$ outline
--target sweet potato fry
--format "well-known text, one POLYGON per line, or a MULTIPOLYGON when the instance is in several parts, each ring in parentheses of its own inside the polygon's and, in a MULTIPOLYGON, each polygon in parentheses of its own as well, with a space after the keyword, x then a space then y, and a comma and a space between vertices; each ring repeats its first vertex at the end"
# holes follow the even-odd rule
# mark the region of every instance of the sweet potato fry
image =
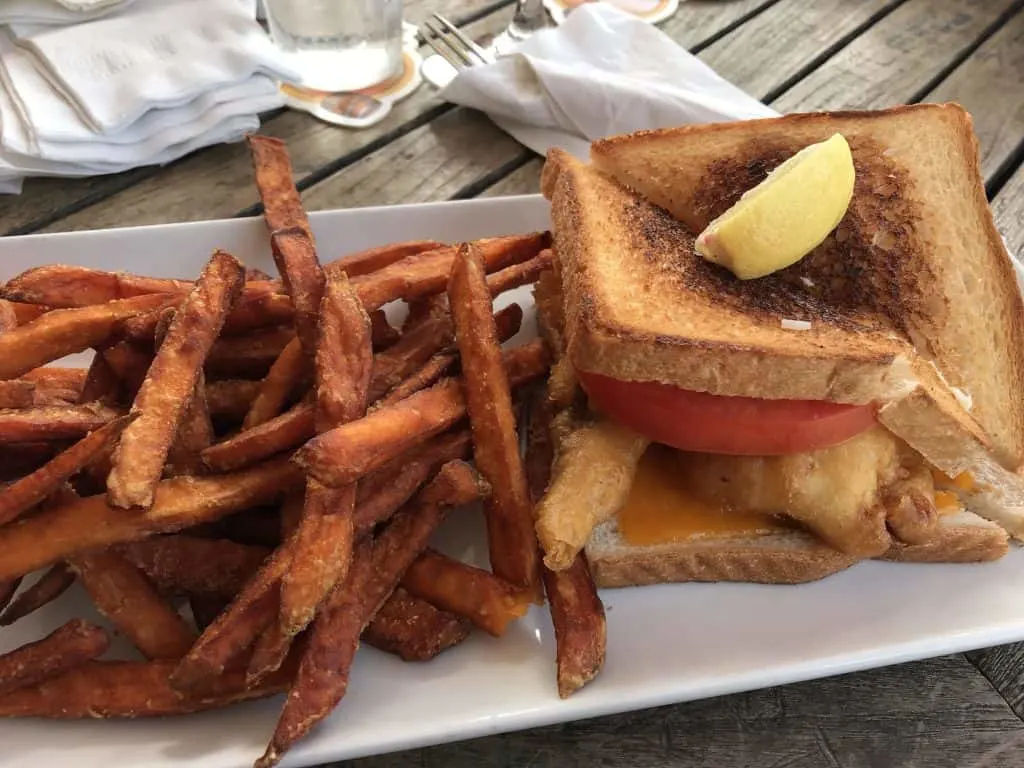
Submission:
POLYGON ((33 395, 33 405, 39 407, 64 406, 78 404, 80 400, 77 390, 48 388, 36 386, 33 395))
POLYGON ((43 314, 51 310, 51 307, 43 305, 17 302, 7 302, 13 310, 17 321, 16 325, 23 325, 36 319, 43 314))
POLYGON ((124 340, 116 343, 99 353, 120 382, 119 393, 124 402, 130 402, 134 400, 145 379, 153 359, 152 351, 134 342, 124 340))
POLYGON ((166 305, 170 298, 163 294, 153 294, 76 309, 57 310, 44 314, 37 319, 0 335, 0 379, 16 378, 44 364, 70 354, 103 344, 111 336, 120 320, 166 305))
POLYGON ((440 610, 429 603, 411 595, 399 586, 384 603, 361 637, 367 644, 411 662, 431 660, 445 650, 463 641, 470 633, 472 625, 468 620, 462 619, 449 612, 440 610))
POLYGON ((261 633, 276 622, 279 612, 280 579, 291 563, 291 550, 287 542, 272 553, 224 611, 203 632, 171 674, 171 685, 178 690, 187 693, 201 690, 222 674, 229 663, 250 647, 261 633))
POLYGON ((553 260, 553 255, 551 249, 544 249, 536 256, 526 261, 506 267, 487 276, 486 282, 488 290, 492 296, 496 296, 509 290, 535 282, 543 271, 551 267, 553 260))
MULTIPOLYGON (((365 417, 317 436, 296 453, 295 460, 313 477, 325 485, 339 487, 349 484, 416 445, 448 428, 466 415, 466 405, 459 379, 445 379, 431 388, 417 393, 403 401, 371 412, 365 417)), ((543 374, 547 367, 547 353, 542 343, 538 341, 505 352, 502 357, 511 385, 524 383, 543 374)))
POLYGON ((168 535, 153 537, 124 545, 117 551, 149 577, 160 592, 167 594, 209 595, 227 599, 233 598, 260 566, 270 552, 267 548, 241 544, 225 539, 209 539, 186 535, 168 535))
POLYGON ((0 698, 23 688, 34 688, 47 679, 60 675, 102 655, 110 644, 107 634, 102 628, 77 619, 68 622, 46 637, 0 656, 0 698))
POLYGON ((76 400, 81 404, 92 402, 97 402, 110 406, 117 404, 120 382, 118 376, 102 354, 97 352, 91 362, 84 382, 76 400))
POLYGON ((58 563, 50 568, 35 582, 18 594, 10 603, 0 616, 0 626, 7 626, 32 613, 55 600, 75 582, 75 574, 63 563, 58 563))
POLYGON ((226 379, 206 382, 206 395, 207 405, 211 418, 215 420, 232 421, 241 421, 247 413, 260 388, 260 382, 242 379, 226 379))
POLYGON ((433 356, 451 343, 454 339, 447 306, 435 306, 431 311, 407 326, 402 338, 391 347, 375 357, 369 397, 370 402, 376 401, 413 374, 433 356))
POLYGON ((112 449, 120 435, 134 417, 124 416, 113 420, 92 432, 68 449, 60 453, 41 468, 17 481, 0 494, 0 526, 11 522, 61 487, 65 482, 92 462, 112 449))
POLYGON ((492 313, 492 298, 487 287, 484 261, 472 244, 464 244, 460 248, 452 268, 448 289, 448 297, 462 362, 465 402, 473 438, 475 463, 492 487, 492 494, 485 505, 491 567, 496 575, 518 587, 524 588, 537 600, 541 600, 540 558, 524 469, 520 453, 510 384, 501 360, 501 350, 492 313))
POLYGON ((209 682, 209 686, 194 696, 183 696, 170 686, 168 677, 176 662, 163 660, 146 662, 129 662, 123 661, 91 662, 63 675, 0 697, 0 717, 38 717, 55 719, 156 717, 197 712, 221 708, 238 702, 269 697, 287 689, 294 675, 294 667, 290 665, 271 677, 265 678, 257 687, 247 687, 243 671, 232 672, 209 682))
MULTIPOLYGON (((579 552, 568 569, 556 572, 542 566, 542 575, 556 639, 557 684, 560 697, 566 698, 596 676, 603 666, 606 653, 606 620, 604 606, 597 592, 584 552, 579 552)), ((540 390, 531 403, 527 441, 526 468, 532 501, 536 504, 543 496, 549 483, 554 455, 551 433, 551 404, 540 390)))
MULTIPOLYGON (((242 295, 229 312, 225 320, 223 333, 228 336, 241 334, 255 330, 291 323, 294 313, 290 298, 286 294, 274 292, 280 287, 275 281, 271 283, 246 283, 242 295)), ((150 342, 154 337, 160 312, 150 312, 126 319, 118 325, 119 332, 124 338, 139 342, 150 342)), ((184 296, 179 296, 174 303, 175 307, 184 296)), ((194 283, 182 283, 191 289, 194 283)))
POLYGON ((478 627, 496 637, 503 635, 509 623, 523 616, 529 608, 531 597, 529 592, 515 586, 485 570, 468 565, 428 548, 413 563, 402 578, 402 584, 410 593, 427 601, 433 605, 469 620, 478 627))
POLYGON ((295 336, 294 331, 286 326, 259 330, 243 336, 228 336, 219 338, 213 345, 206 362, 206 373, 212 377, 229 378, 259 378, 264 376, 283 350, 295 336))
POLYGON ((299 340, 296 336, 282 351, 271 367, 260 385, 259 392, 253 400, 243 422, 243 430, 251 429, 262 424, 279 415, 284 409, 288 401, 308 380, 311 368, 309 359, 305 355, 299 340))
MULTIPOLYGON (((367 310, 376 309, 396 299, 412 300, 444 291, 457 250, 454 245, 410 256, 370 274, 354 278, 352 282, 367 310)), ((475 241, 488 271, 500 270, 511 265, 530 260, 550 244, 550 233, 535 234, 479 240, 475 241)))
POLYGON ((249 135, 247 139, 255 175, 255 183, 264 208, 263 214, 268 229, 271 233, 288 227, 300 227, 312 239, 308 220, 293 180, 293 171, 285 143, 277 138, 259 135, 249 135))
POLYGON ((307 230, 297 225, 271 232, 271 243, 275 261, 282 276, 287 292, 291 299, 294 311, 293 322, 304 352, 309 360, 313 358, 316 348, 318 314, 325 287, 325 277, 318 261, 314 241, 307 230))
MULTIPOLYGON (((155 294, 165 294, 178 298, 185 297, 194 287, 193 281, 151 277, 122 272, 111 272, 78 266, 62 265, 48 265, 30 269, 16 276, 0 287, 0 296, 29 305, 43 305, 50 308, 77 308, 101 304, 112 301, 155 294), (22 298, 10 298, 16 295, 22 298)), ((243 297, 257 296, 278 291, 281 285, 274 281, 250 281, 245 286, 243 297)), ((19 325, 26 320, 19 313, 19 325)))
POLYGON ((314 403, 306 399, 279 416, 252 429, 244 431, 228 439, 213 445, 203 451, 201 455, 204 463, 211 471, 222 472, 242 468, 300 445, 314 435, 314 403))
POLYGON ((5 299, 0 299, 0 333, 14 329, 18 324, 18 317, 13 304, 5 299))
MULTIPOLYGON (((205 398, 206 387, 204 371, 199 367, 193 391, 189 397, 167 456, 167 465, 164 472, 170 476, 195 474, 204 467, 201 458, 201 451, 210 446, 214 439, 214 431, 205 398)), ((155 334, 156 345, 162 345, 175 313, 174 309, 166 309, 163 313, 155 334)))
POLYGON ((273 622, 257 637, 247 669, 247 681, 249 685, 257 685, 263 678, 279 669, 289 653, 294 637, 282 628, 281 622, 273 622))
POLYGON ((96 404, 81 405, 47 406, 0 411, 0 442, 5 443, 28 442, 42 440, 78 439, 118 418, 122 413, 108 407, 96 404))
MULTIPOLYGON (((292 565, 281 580, 281 627, 286 635, 293 636, 306 627, 312 619, 317 606, 334 584, 344 578, 351 559, 353 535, 353 509, 356 498, 356 488, 329 489, 311 480, 307 482, 306 503, 297 531, 292 565)), ((324 431, 359 418, 365 414, 373 361, 369 320, 346 276, 342 274, 327 283, 319 313, 320 321, 315 360, 316 376, 315 425, 318 431, 324 431)))
POLYGON ((161 293, 183 295, 191 289, 191 285, 186 281, 147 277, 126 273, 117 273, 67 265, 48 265, 27 270, 8 281, 0 290, 0 295, 13 301, 41 304, 57 308, 72 308, 103 304, 111 301, 161 293))
POLYGON ((199 473, 205 467, 201 458, 201 452, 212 444, 215 434, 205 397, 206 388, 204 372, 200 369, 192 395, 189 399, 168 454, 166 471, 170 475, 190 475, 199 473))
POLYGON ((375 407, 380 408, 394 405, 410 397, 414 394, 434 385, 452 369, 458 360, 458 353, 453 350, 437 352, 418 369, 400 382, 384 396, 376 401, 375 407))
POLYGON ((421 240, 390 244, 372 248, 345 256, 326 264, 324 268, 330 278, 342 271, 350 278, 368 274, 384 268, 404 258, 439 248, 444 247, 443 243, 430 240, 421 240))
POLYGON ((9 409, 25 408, 33 405, 36 386, 34 382, 21 379, 15 379, 6 381, 0 380, 0 408, 9 409))
MULTIPOLYGON (((415 393, 436 383, 451 369, 458 360, 458 353, 453 350, 446 350, 435 354, 421 367, 399 383, 383 397, 377 401, 377 407, 391 405, 405 399, 415 393)), ((504 342, 519 332, 523 316, 522 308, 518 304, 512 303, 494 315, 499 341, 504 342)))
POLYGON ((44 366, 25 373, 21 378, 34 382, 37 386, 71 390, 80 390, 84 385, 87 375, 87 370, 80 368, 76 368, 56 366, 44 366))
POLYGON ((192 645, 195 635, 185 620, 168 605, 140 570, 120 555, 109 550, 101 552, 92 552, 77 556, 70 561, 70 565, 98 610, 149 659, 176 659, 182 657, 192 645))
POLYGON ((129 514, 110 506, 102 496, 84 498, 37 514, 0 529, 0 580, 10 579, 53 564, 83 551, 137 540, 160 532, 172 532, 223 517, 233 512, 254 507, 280 498, 298 486, 302 479, 301 473, 288 459, 278 459, 238 473, 213 477, 185 477, 166 480, 158 484, 154 504, 147 510, 129 514))
POLYGON ((402 333, 406 334, 412 329, 430 319, 445 318, 449 317, 446 294, 440 293, 407 302, 407 313, 402 325, 402 333))
POLYGON ((347 579, 336 586, 318 614, 292 690, 287 699, 268 749, 255 768, 270 768, 278 763, 286 750, 320 721, 337 705, 346 691, 350 668, 361 634, 396 587, 404 571, 426 546, 428 538, 441 522, 448 508, 474 501, 485 490, 472 470, 464 462, 450 462, 392 521, 377 539, 364 542, 357 550, 347 579))
POLYGON ((390 518, 405 502, 409 500, 439 467, 450 461, 466 458, 470 445, 470 438, 467 430, 439 436, 400 456, 369 475, 359 483, 354 519, 355 538, 359 540, 373 531, 374 527, 390 518))
POLYGON ((259 329, 291 323, 294 316, 294 310, 289 295, 282 293, 267 291, 262 293, 247 293, 236 303, 226 318, 223 332, 227 335, 238 335, 259 329))
POLYGON ((320 311, 320 323, 316 348, 316 427, 318 431, 324 431, 362 416, 365 412, 367 392, 372 374, 373 356, 370 334, 370 322, 345 276, 330 280, 327 286, 320 311))
POLYGON ((132 413, 139 417, 126 428, 114 456, 107 483, 108 495, 113 505, 125 508, 151 506, 153 493, 190 397, 193 393, 204 362, 223 325, 224 317, 241 290, 245 268, 231 255, 218 251, 210 259, 194 289, 178 308, 132 406, 132 413))

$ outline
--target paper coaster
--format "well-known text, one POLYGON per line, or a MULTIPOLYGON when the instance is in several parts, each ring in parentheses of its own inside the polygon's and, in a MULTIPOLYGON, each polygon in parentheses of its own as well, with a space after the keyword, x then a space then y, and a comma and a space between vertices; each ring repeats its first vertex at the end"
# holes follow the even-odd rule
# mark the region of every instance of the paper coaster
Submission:
POLYGON ((412 94, 422 83, 421 69, 422 59, 416 49, 416 28, 411 25, 405 25, 403 60, 403 72, 388 80, 367 88, 349 92, 331 92, 312 89, 289 83, 280 83, 279 86, 288 107, 307 112, 317 118, 336 125, 353 128, 364 128, 374 125, 384 119, 390 112, 393 105, 412 94))
MULTIPOLYGON (((659 23, 669 18, 678 10, 680 0, 602 0, 653 24, 659 23)), ((543 0, 544 4, 555 23, 559 24, 563 23, 568 12, 579 5, 592 0, 543 0)))

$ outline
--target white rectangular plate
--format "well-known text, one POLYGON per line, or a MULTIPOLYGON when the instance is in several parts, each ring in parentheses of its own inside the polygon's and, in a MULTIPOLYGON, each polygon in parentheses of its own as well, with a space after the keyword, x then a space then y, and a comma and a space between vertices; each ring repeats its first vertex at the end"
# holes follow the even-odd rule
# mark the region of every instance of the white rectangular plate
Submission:
MULTIPOLYGON (((409 665, 369 648, 360 651, 347 697, 331 718, 291 752, 285 765, 308 765, 753 689, 1024 639, 1024 552, 1016 549, 1000 562, 981 565, 904 565, 870 562, 809 585, 686 584, 606 591, 602 595, 608 611, 608 659, 600 678, 565 702, 555 691, 553 633, 545 609, 535 609, 500 640, 478 635, 430 663, 409 665)), ((273 729, 280 701, 270 700, 187 717, 127 722, 0 721, 0 761, 5 767, 46 768, 72 764, 79 768, 108 768, 113 763, 134 766, 248 766, 261 753, 273 729)), ((0 239, 0 280, 35 265, 60 262, 178 277, 194 277, 214 247, 223 247, 254 265, 272 272, 263 222, 252 219, 0 239)), ((311 216, 322 255, 327 259, 371 245, 416 238, 456 240, 529 231, 548 227, 547 206, 538 196, 322 213, 311 216)), ((71 615, 93 615, 77 593, 0 634, 0 652, 41 636, 71 615)), ((474 559, 483 540, 471 515, 456 515, 445 531, 445 548, 474 559)), ((514 298, 532 306, 527 289, 514 298)))

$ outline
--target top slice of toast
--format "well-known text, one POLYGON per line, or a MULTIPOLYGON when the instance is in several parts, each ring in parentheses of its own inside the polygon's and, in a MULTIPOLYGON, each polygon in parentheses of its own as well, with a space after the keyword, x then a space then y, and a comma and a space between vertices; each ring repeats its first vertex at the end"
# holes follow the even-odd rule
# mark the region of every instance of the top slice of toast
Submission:
POLYGON ((656 380, 716 394, 861 402, 890 399, 908 380, 905 361, 918 355, 933 362, 947 382, 969 396, 972 413, 1003 465, 1017 468, 1024 459, 1024 312, 1010 259, 994 226, 980 179, 977 145, 967 113, 957 105, 922 105, 875 112, 814 114, 644 132, 593 143, 593 168, 555 151, 549 159, 542 188, 551 201, 556 241, 564 270, 570 355, 578 367, 627 379, 656 380), (851 145, 857 176, 851 207, 835 231, 803 261, 765 278, 742 282, 694 254, 692 238, 788 157, 839 131, 851 145), (786 320, 808 321, 811 328, 797 331, 786 320))

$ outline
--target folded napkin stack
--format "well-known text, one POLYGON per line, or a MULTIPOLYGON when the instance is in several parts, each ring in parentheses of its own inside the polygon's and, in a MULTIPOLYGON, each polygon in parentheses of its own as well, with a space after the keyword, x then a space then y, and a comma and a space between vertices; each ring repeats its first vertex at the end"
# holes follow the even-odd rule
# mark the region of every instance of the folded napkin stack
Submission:
POLYGON ((441 93, 447 100, 484 111, 502 128, 525 145, 542 154, 552 147, 560 147, 583 159, 589 156, 589 141, 615 134, 670 126, 776 116, 776 112, 734 86, 650 24, 605 3, 587 3, 575 9, 562 26, 536 33, 510 54, 489 65, 463 70, 441 93))
POLYGON ((167 163, 200 147, 235 140, 259 127, 259 114, 284 104, 275 80, 294 77, 282 56, 255 20, 255 2, 246 0, 12 0, 0 8, 0 104, 0 191, 17 192, 24 176, 85 176, 117 172, 144 165, 167 163))

